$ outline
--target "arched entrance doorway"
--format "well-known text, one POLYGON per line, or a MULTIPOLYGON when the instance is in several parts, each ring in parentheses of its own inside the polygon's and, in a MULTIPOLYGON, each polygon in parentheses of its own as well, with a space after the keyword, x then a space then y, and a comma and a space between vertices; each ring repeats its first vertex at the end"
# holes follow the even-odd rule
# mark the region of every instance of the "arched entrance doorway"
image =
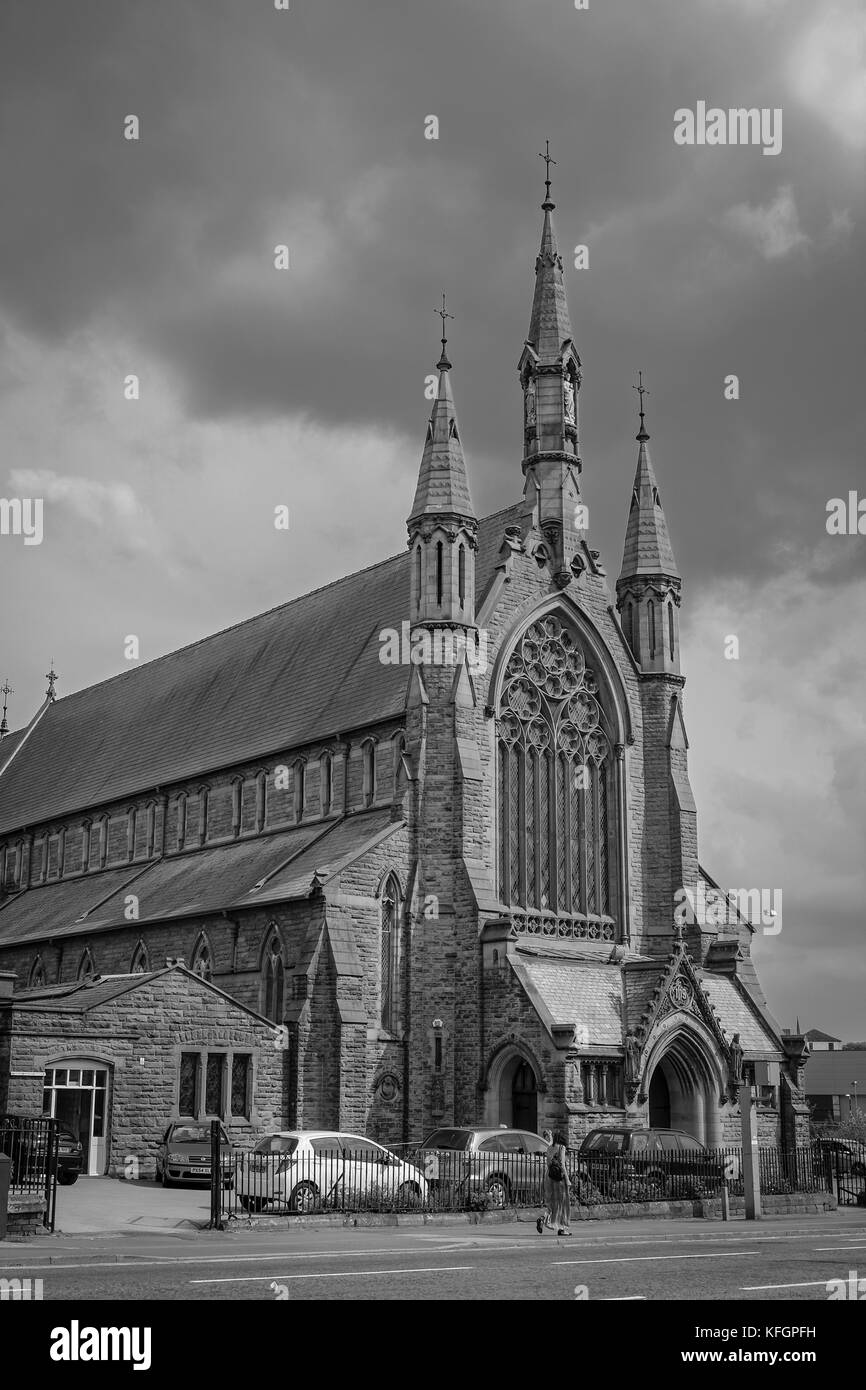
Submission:
POLYGON ((533 1062, 522 1052, 509 1047, 497 1056, 491 1064, 488 1076, 487 1097, 485 1108, 485 1122, 490 1125, 501 1125, 537 1132, 538 1120, 538 1100, 541 1087, 533 1062))
POLYGON ((683 1130, 709 1146, 721 1144, 721 1123, 719 1109, 720 1082, 716 1067, 705 1042, 689 1029, 682 1028, 668 1033, 649 1054, 645 1087, 648 1103, 648 1124, 653 1127, 683 1130))
POLYGON ((511 1085, 512 1128, 535 1132, 537 1127, 537 1088, 534 1074, 528 1062, 523 1061, 514 1072, 511 1085))

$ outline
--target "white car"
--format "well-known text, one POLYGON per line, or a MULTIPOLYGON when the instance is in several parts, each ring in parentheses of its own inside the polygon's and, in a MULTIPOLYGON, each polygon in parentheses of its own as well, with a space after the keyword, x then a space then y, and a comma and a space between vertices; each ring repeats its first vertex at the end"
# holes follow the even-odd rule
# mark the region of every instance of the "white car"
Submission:
POLYGON ((269 1207, 300 1213, 311 1213, 328 1206, 344 1210, 375 1206, 410 1208, 425 1205, 427 1198, 427 1182, 421 1170, 372 1140, 350 1133, 330 1131, 283 1131, 266 1136, 237 1164, 236 1195, 244 1212, 257 1213, 269 1207))

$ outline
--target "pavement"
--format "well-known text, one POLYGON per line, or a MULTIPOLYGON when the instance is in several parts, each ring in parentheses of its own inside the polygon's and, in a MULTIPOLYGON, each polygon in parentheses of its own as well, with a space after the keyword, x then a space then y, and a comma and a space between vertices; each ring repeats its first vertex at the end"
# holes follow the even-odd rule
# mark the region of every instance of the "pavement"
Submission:
MULTIPOLYGON (((151 1230, 134 1220, 115 1235, 64 1232, 26 1244, 0 1243, 0 1278, 40 1278, 43 1300, 363 1300, 557 1300, 561 1301, 682 1300, 760 1302, 829 1300, 828 1280, 840 1280, 850 1290, 852 1273, 866 1282, 866 1212, 856 1209, 806 1216, 770 1217, 755 1223, 654 1219, 605 1222, 603 1228, 578 1228, 572 1237, 538 1236, 526 1213, 510 1224, 469 1226, 465 1221, 431 1227, 362 1227, 307 1224, 290 1231, 257 1230, 244 1224, 225 1232, 200 1231, 190 1226, 151 1230)), ((170 1196, 197 1204, 201 1194, 180 1190, 170 1196)), ((122 1190, 145 1186, 117 1184, 122 1190)))
POLYGON ((105 1177, 80 1177, 72 1186, 58 1186, 55 1216, 55 1231, 64 1234, 93 1234, 111 1232, 159 1231, 177 1229, 195 1229, 208 1223, 210 1216, 210 1187, 189 1187, 163 1188, 157 1181, 147 1180, 129 1181, 105 1177))

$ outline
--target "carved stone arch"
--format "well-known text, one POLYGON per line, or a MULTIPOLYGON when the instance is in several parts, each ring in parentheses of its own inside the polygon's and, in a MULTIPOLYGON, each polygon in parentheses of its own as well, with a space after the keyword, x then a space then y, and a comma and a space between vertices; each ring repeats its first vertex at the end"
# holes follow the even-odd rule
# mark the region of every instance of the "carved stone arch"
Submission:
POLYGON ((547 1085, 544 1067, 539 1057, 532 1047, 514 1032, 497 1041, 488 1054, 480 1082, 483 1099, 485 1123, 491 1126, 505 1124, 510 1127, 536 1129, 539 1116, 536 1100, 534 1123, 531 1115, 523 1117, 527 1122, 519 1123, 515 1121, 513 1087, 522 1066, 531 1070, 536 1098, 547 1093, 547 1085))
POLYGON ((278 1023, 283 1022, 286 991, 287 966, 285 946, 279 924, 274 917, 267 922, 262 941, 259 960, 261 975, 261 1013, 273 1022, 278 1023))
POLYGON ((603 681, 610 698, 611 729, 607 731, 613 745, 634 743, 634 735, 630 705, 619 671, 610 653, 606 640, 594 623, 570 598, 567 592, 549 596, 539 603, 534 602, 520 613, 504 636, 491 673, 488 710, 492 712, 498 707, 505 681, 508 661, 531 626, 551 614, 571 625, 585 653, 587 663, 603 681))
POLYGON ((86 944, 82 952, 77 969, 76 979, 80 981, 91 978, 97 973, 92 953, 89 944, 86 944))
POLYGON ((201 929, 195 943, 190 961, 190 968, 193 973, 208 981, 212 979, 214 963, 214 953, 206 929, 201 929))
POLYGON ((146 944, 140 936, 133 952, 130 965, 130 973, 146 973, 149 969, 149 953, 146 944))
POLYGON ((638 1101, 647 1106, 649 1125, 684 1130, 712 1148, 723 1143, 720 1108, 726 1101, 727 1063, 712 1032, 703 1019, 680 1012, 669 1012, 656 1020, 648 1036, 643 1050, 638 1101))

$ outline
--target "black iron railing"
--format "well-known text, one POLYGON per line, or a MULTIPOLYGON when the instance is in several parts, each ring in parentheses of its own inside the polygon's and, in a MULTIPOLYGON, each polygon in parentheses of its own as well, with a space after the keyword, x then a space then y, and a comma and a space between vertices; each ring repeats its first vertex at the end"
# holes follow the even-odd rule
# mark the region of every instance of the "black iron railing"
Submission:
MULTIPOLYGON (((219 1225, 227 1219, 266 1215, 377 1212, 448 1212, 543 1207, 548 1194, 546 1156, 514 1151, 489 1152, 441 1150, 399 1145, 385 1157, 373 1147, 345 1148, 336 1139, 287 1141, 285 1152, 233 1153, 213 1170, 212 1221, 219 1225)), ((566 1162, 572 1205, 591 1205, 707 1199, 720 1196, 725 1185, 730 1196, 743 1195, 742 1150, 736 1145, 674 1153, 637 1152, 630 1154, 570 1151, 566 1162)), ((866 1147, 853 1145, 840 1156, 817 1144, 787 1150, 766 1146, 758 1149, 760 1188, 765 1195, 835 1191, 840 1200, 856 1200, 859 1192, 866 1193, 866 1147), (847 1186, 854 1196, 840 1197, 840 1179, 843 1192, 847 1186)))
POLYGON ((45 1201, 43 1223, 49 1230, 54 1231, 56 1200, 58 1140, 58 1124, 56 1120, 40 1116, 27 1116, 0 1113, 0 1150, 10 1158, 10 1195, 42 1196, 45 1201))

